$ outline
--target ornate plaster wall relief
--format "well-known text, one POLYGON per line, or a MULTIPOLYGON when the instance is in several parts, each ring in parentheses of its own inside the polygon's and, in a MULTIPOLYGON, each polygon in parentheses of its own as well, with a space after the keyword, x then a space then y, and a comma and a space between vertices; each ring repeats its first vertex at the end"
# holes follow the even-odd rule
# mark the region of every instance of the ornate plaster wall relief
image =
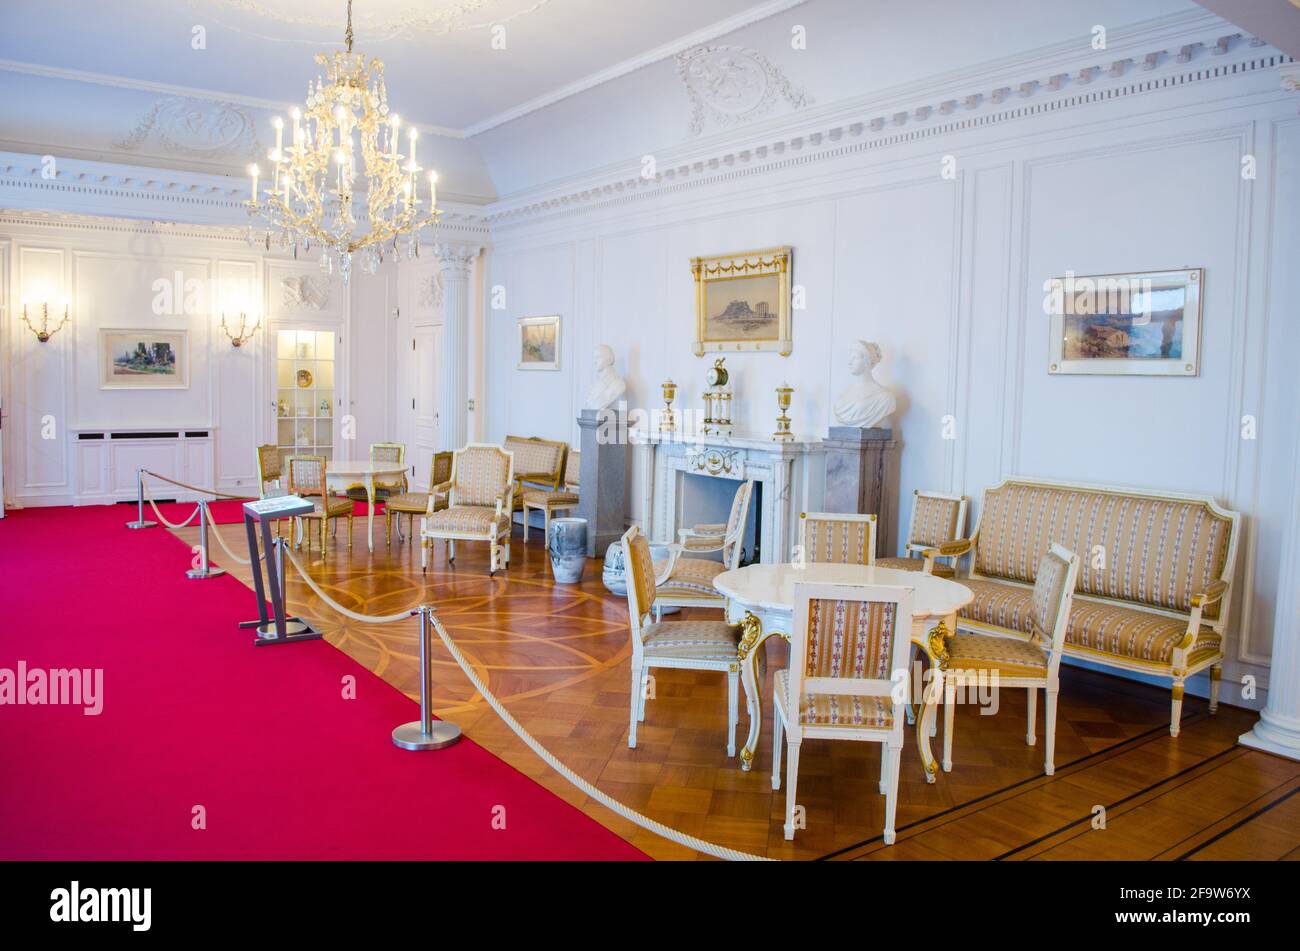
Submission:
POLYGON ((327 279, 310 275, 298 275, 282 278, 283 306, 288 309, 297 308, 306 308, 322 310, 328 305, 330 297, 330 288, 327 279))
POLYGON ((741 47, 705 44, 680 53, 676 57, 678 72, 693 106, 689 129, 691 135, 698 135, 710 126, 727 127, 768 114, 780 98, 797 110, 815 101, 800 87, 791 83, 782 70, 757 51, 741 47))
POLYGON ((127 136, 112 142, 115 147, 133 153, 148 141, 156 142, 164 151, 204 158, 254 158, 264 151, 256 135, 254 121, 238 107, 228 102, 176 96, 158 100, 127 136))
POLYGON ((444 298, 444 287, 441 269, 423 278, 418 284, 419 290, 418 304, 423 307, 438 308, 442 306, 444 298))

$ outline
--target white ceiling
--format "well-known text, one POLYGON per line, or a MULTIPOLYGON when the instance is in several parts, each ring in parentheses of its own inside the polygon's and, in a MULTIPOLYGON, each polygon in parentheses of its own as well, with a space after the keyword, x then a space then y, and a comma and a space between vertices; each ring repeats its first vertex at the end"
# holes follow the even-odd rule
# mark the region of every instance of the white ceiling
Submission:
MULTIPOLYGON (((394 107, 405 117, 444 133, 473 132, 636 67, 799 4, 802 0, 413 0, 354 0, 354 49, 384 60, 394 107)), ((317 75, 313 54, 342 46, 347 0, 5 0, 0 9, 0 60, 11 69, 162 91, 206 94, 241 104, 277 106, 302 100, 308 78, 317 75), (193 49, 194 27, 203 27, 205 49, 193 49)))

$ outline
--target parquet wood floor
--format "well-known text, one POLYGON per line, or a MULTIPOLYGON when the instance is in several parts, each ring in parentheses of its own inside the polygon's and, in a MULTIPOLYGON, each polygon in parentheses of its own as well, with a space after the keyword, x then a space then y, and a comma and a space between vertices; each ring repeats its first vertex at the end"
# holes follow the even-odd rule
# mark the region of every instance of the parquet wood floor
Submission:
MULTIPOLYGON (((910 730, 905 741, 895 846, 881 844, 884 800, 877 792, 878 745, 810 740, 803 745, 799 798, 808 820, 792 844, 782 838, 784 793, 771 790, 771 671, 785 665, 784 644, 773 638, 763 705, 765 722, 752 773, 725 755, 725 682, 720 674, 659 670, 636 751, 626 748, 630 680, 626 601, 602 588, 599 561, 591 561, 579 586, 555 585, 541 539, 524 544, 516 527, 509 570, 488 579, 486 545, 461 543, 455 565, 447 564, 442 544, 435 547, 428 574, 421 576, 417 546, 384 542, 381 522, 373 555, 366 551, 363 519, 357 519, 351 552, 341 537, 330 541, 327 561, 311 553, 311 574, 340 604, 376 616, 431 603, 462 650, 519 721, 570 767, 628 805, 672 827, 728 846, 780 858, 887 859, 1295 859, 1300 851, 1300 764, 1235 746, 1235 738, 1254 724, 1254 713, 1225 705, 1211 718, 1205 701, 1188 696, 1180 738, 1167 734, 1168 691, 1077 668, 1063 667, 1054 777, 1042 775, 1041 710, 1039 746, 1025 746, 1025 692, 1003 691, 999 715, 982 717, 972 705, 958 707, 952 771, 926 784, 910 730), (1093 828, 1096 807, 1105 809, 1105 829, 1093 828)), ((435 714, 460 724, 467 735, 658 859, 692 859, 700 856, 617 817, 570 786, 525 747, 474 692, 440 644, 434 644, 435 714)), ((334 645, 413 698, 419 693, 416 620, 387 625, 361 624, 339 617, 291 575, 288 592, 291 612, 309 617, 334 645)), ((241 539, 241 526, 220 527, 232 547, 241 539)), ((235 576, 251 585, 249 569, 226 564, 235 576)), ((189 545, 197 542, 197 529, 177 532, 189 545)), ((742 709, 738 748, 747 723, 742 709)))

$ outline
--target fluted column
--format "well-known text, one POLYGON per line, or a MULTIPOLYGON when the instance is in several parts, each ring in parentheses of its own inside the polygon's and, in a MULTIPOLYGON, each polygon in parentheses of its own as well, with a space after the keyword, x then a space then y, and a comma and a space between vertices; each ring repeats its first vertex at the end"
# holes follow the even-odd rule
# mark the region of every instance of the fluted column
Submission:
POLYGON ((482 250, 476 245, 441 244, 435 248, 442 280, 444 317, 439 397, 439 449, 454 450, 463 447, 467 441, 470 288, 469 281, 471 266, 482 250))
MULTIPOLYGON (((1261 717, 1252 730, 1238 738, 1241 744, 1291 758, 1300 760, 1300 486, 1296 486, 1290 511, 1290 524, 1286 526, 1278 583, 1279 598, 1274 617, 1267 703, 1261 717)), ((1289 63, 1279 69, 1284 88, 1300 94, 1300 64, 1289 63)), ((1300 464, 1300 439, 1290 471, 1295 472, 1300 464)))

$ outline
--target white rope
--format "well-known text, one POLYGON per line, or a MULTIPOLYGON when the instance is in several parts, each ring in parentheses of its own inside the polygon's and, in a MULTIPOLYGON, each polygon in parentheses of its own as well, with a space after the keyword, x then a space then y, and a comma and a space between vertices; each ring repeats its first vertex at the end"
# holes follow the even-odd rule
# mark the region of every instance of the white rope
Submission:
POLYGON ((339 613, 354 620, 364 623, 385 624, 410 618, 413 614, 412 610, 407 610, 400 613, 383 616, 369 616, 357 613, 341 605, 322 590, 318 585, 307 573, 287 545, 282 545, 282 549, 287 560, 295 569, 311 590, 329 606, 339 613))
MULTIPOLYGON (((232 561, 244 565, 252 565, 251 561, 236 554, 227 545, 218 530, 216 522, 213 520, 211 511, 206 502, 200 502, 207 510, 207 521, 209 531, 216 539, 219 546, 232 561)), ((266 557, 266 552, 259 552, 258 561, 264 561, 266 557)))
POLYGON ((182 523, 173 523, 167 520, 162 514, 149 491, 148 486, 141 481, 144 495, 160 522, 170 529, 177 530, 187 527, 199 513, 203 503, 197 503, 194 511, 182 523))
POLYGON ((731 861, 775 861, 770 858, 728 848, 675 830, 634 810, 609 796, 567 767, 519 724, 481 680, 477 674, 468 664, 437 617, 431 616, 432 622, 446 648, 479 693, 517 736, 545 762, 572 784, 611 810, 638 825, 656 834, 700 852, 731 861))
POLYGON ((148 475, 170 484, 196 492, 211 495, 217 498, 235 500, 245 500, 246 496, 233 495, 209 488, 195 486, 161 475, 150 470, 141 469, 141 475, 148 475))

